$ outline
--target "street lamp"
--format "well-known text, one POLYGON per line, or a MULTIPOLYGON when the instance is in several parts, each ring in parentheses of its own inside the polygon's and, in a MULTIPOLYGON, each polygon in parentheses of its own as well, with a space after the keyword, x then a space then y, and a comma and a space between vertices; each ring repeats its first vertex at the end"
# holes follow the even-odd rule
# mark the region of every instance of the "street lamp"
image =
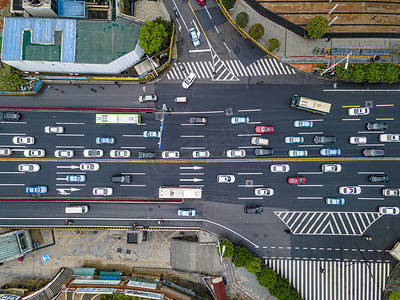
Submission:
POLYGON ((346 60, 345 68, 347 71, 349 59, 350 54, 348 54, 345 58, 339 61, 332 66, 328 68, 320 74, 321 76, 328 71, 332 69, 340 63, 345 60, 346 60))

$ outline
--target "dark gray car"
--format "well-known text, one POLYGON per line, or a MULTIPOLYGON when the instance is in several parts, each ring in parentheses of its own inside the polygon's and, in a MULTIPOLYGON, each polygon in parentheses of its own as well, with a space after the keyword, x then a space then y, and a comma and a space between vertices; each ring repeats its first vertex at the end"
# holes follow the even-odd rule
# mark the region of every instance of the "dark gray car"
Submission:
POLYGON ((263 211, 263 207, 260 205, 248 205, 250 206, 245 206, 244 208, 244 212, 247 214, 261 214, 263 211))
POLYGON ((370 123, 372 122, 368 123, 367 124, 366 126, 367 130, 386 130, 388 129, 388 125, 387 123, 379 122, 370 123))
POLYGON ((112 176, 111 178, 111 182, 116 183, 130 183, 131 181, 131 176, 129 175, 115 175, 117 176, 112 176))
POLYGON ((273 149, 269 148, 256 148, 254 151, 254 155, 259 156, 265 156, 272 155, 273 153, 273 149))
POLYGON ((319 144, 328 144, 335 143, 336 141, 336 137, 332 136, 315 136, 313 140, 314 140, 314 143, 319 144))
POLYGON ((363 155, 367 157, 385 156, 383 155, 385 155, 385 151, 382 149, 364 149, 363 151, 363 155))
POLYGON ((12 112, 0 112, 0 119, 2 120, 11 121, 15 121, 19 120, 21 116, 20 113, 12 112))

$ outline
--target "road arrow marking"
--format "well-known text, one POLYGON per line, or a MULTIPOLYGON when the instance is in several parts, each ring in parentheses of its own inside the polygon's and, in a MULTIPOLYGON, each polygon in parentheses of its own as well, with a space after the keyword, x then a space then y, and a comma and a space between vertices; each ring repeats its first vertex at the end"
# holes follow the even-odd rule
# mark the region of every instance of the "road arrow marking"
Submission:
POLYGON ((196 182, 203 181, 203 179, 194 178, 192 179, 180 179, 180 181, 187 181, 196 182))
POLYGON ((77 191, 81 190, 77 188, 64 189, 60 188, 56 190, 60 193, 59 194, 63 195, 67 195, 71 194, 71 192, 77 191), (70 192, 67 192, 68 191, 70 192))
POLYGON ((72 166, 57 166, 57 168, 64 168, 77 169, 81 167, 72 165, 70 165, 72 166))
POLYGON ((180 167, 180 169, 197 170, 199 170, 203 169, 203 167, 195 166, 191 167, 180 167))

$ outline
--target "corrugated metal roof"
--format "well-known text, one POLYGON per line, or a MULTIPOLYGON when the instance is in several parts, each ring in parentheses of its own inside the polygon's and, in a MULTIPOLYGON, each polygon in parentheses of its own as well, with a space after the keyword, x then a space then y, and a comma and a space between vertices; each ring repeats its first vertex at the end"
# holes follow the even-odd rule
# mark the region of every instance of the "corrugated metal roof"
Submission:
POLYGON ((22 256, 17 239, 16 232, 10 232, 0 236, 0 262, 2 262, 18 258, 22 256))
POLYGON ((59 0, 58 3, 58 14, 60 17, 79 18, 85 18, 85 1, 65 0, 59 0))
MULTIPOLYGON (((2 61, 12 60, 16 61, 22 60, 23 37, 24 31, 28 30, 32 32, 31 39, 29 47, 34 47, 34 44, 39 44, 38 46, 42 47, 45 45, 54 45, 58 42, 54 40, 54 31, 62 31, 62 45, 61 49, 62 53, 61 60, 63 62, 75 62, 76 36, 76 20, 70 19, 35 18, 25 18, 13 17, 11 18, 5 18, 4 27, 4 33, 2 53, 2 61)), ((45 60, 44 56, 43 58, 37 60, 45 60)))

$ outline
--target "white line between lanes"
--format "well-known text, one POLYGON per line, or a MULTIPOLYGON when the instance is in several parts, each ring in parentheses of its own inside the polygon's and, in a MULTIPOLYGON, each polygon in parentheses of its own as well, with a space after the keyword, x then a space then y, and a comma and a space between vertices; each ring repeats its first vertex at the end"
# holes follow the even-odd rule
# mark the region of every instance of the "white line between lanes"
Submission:
POLYGON ((363 134, 381 134, 385 132, 383 131, 358 131, 358 133, 363 134))
POLYGON ((263 197, 241 197, 239 198, 237 199, 239 200, 263 200, 263 197))
POLYGON ((25 186, 25 184, 0 184, 0 186, 25 186))
POLYGON ((206 6, 204 6, 205 10, 206 10, 208 15, 211 20, 212 18, 206 6))
POLYGON ((367 172, 363 171, 359 171, 361 172, 358 172, 358 174, 384 174, 384 172, 378 171, 365 171, 367 172))
POLYGON ((206 124, 195 124, 183 123, 185 124, 181 124, 181 126, 203 126, 206 124))
POLYGON ((297 174, 314 174, 319 175, 324 173, 322 172, 297 172, 297 174))
POLYGON ((385 185, 376 185, 370 184, 372 185, 359 185, 357 186, 364 187, 385 187, 385 185))
POLYGON ((18 122, 10 121, 1 121, 0 123, 5 124, 27 124, 27 122, 23 122, 19 121, 18 122))
POLYGON ((324 185, 298 185, 298 187, 321 187, 324 185))
POLYGON ((258 148, 262 148, 262 146, 257 146, 253 145, 255 146, 240 146, 237 148, 242 149, 242 148, 245 149, 249 149, 247 148, 251 149, 258 148))
POLYGON ((259 187, 263 187, 263 185, 238 185, 238 187, 246 187, 250 188, 259 187))
POLYGON ((205 149, 205 147, 182 147, 179 149, 184 150, 196 150, 205 149))
POLYGON ((260 109, 241 109, 243 110, 238 110, 238 112, 257 112, 262 110, 260 109))
POLYGON ((261 173, 237 173, 237 175, 263 175, 262 171, 261 173))
POLYGON ((86 172, 80 171, 76 171, 74 172, 56 172, 56 174, 61 174, 59 175, 66 174, 86 174, 86 172))
POLYGON ((204 175, 204 173, 180 173, 180 175, 204 175))
POLYGON ((57 125, 84 125, 87 123, 74 123, 60 122, 56 122, 57 125))
POLYGON ((56 136, 85 136, 85 134, 56 134, 56 136))
POLYGON ((385 144, 358 144, 357 146, 361 147, 376 146, 381 147, 385 146, 385 144))
POLYGON ((121 135, 124 137, 143 137, 143 134, 139 135, 121 135))
POLYGON ((0 172, 0 174, 20 174, 31 173, 29 172, 13 172, 9 171, 11 172, 0 172))
POLYGON ((24 136, 27 134, 25 133, 0 133, 0 135, 7 135, 20 136, 24 136))
POLYGON ((147 147, 135 147, 131 146, 133 147, 122 147, 120 148, 129 149, 144 149, 147 147))
POLYGON ((358 198, 356 199, 363 200, 379 200, 383 201, 385 199, 383 198, 358 198))
POLYGON ((223 110, 219 111, 207 111, 191 112, 168 112, 168 114, 207 114, 220 113, 224 113, 225 115, 225 111, 223 110))
POLYGON ((253 134, 239 134, 236 136, 261 136, 261 134, 251 133, 253 134))
POLYGON ((308 145, 299 144, 298 147, 321 147, 324 145, 316 145, 312 144, 308 145))
POLYGON ((251 125, 256 124, 261 124, 261 121, 255 121, 254 122, 250 122, 247 124, 251 125))
POLYGON ((228 51, 229 52, 231 52, 229 48, 226 44, 227 43, 223 42, 224 45, 228 51))
POLYGON ((120 173, 124 175, 126 174, 129 175, 127 174, 132 175, 146 175, 146 173, 120 173))
POLYGON ((303 134, 307 134, 305 135, 309 134, 311 135, 312 134, 323 134, 323 132, 301 132, 297 133, 300 135, 303 134))
POLYGON ((181 135, 181 138, 203 138, 206 136, 202 135, 181 135))
POLYGON ((215 29, 218 34, 219 34, 219 32, 216 26, 214 26, 215 29))
POLYGON ((324 198, 322 197, 297 197, 297 199, 302 200, 308 200, 306 199, 311 200, 320 200, 324 198))
POLYGON ((144 187, 147 185, 121 185, 119 186, 132 187, 144 187))
POLYGON ((85 146, 74 146, 69 145, 65 146, 56 146, 56 148, 85 148, 85 146))
POLYGON ((56 184, 56 186, 86 186, 86 184, 56 184))

